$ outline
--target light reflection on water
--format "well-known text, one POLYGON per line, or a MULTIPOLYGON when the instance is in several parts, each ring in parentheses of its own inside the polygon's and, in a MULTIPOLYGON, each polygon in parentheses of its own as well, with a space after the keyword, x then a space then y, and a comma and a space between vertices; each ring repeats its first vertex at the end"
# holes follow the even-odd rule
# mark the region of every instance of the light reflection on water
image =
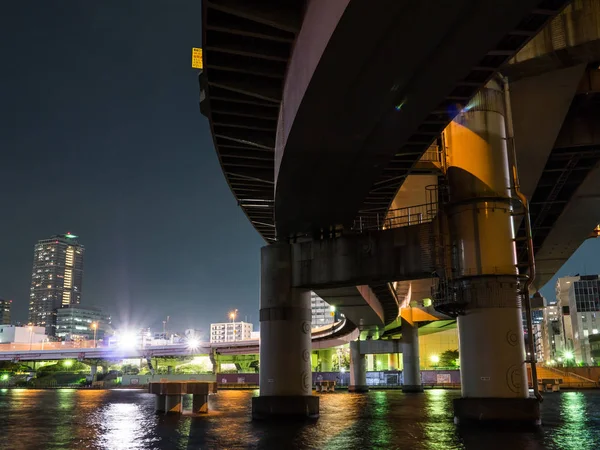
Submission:
POLYGON ((154 414, 154 397, 141 391, 59 390, 55 391, 15 390, 0 391, 0 449, 12 450, 47 449, 93 449, 112 450, 248 448, 283 449, 294 448, 327 449, 474 449, 478 450, 511 449, 591 450, 600 448, 600 392, 565 392, 547 395, 542 407, 544 426, 536 431, 521 431, 513 429, 456 429, 452 422, 452 400, 460 395, 457 391, 429 390, 422 394, 404 394, 398 391, 373 391, 367 394, 334 393, 321 395, 321 418, 314 423, 275 423, 253 422, 250 417, 251 398, 257 392, 243 391, 223 391, 209 399, 210 414, 202 416, 167 416, 154 414))

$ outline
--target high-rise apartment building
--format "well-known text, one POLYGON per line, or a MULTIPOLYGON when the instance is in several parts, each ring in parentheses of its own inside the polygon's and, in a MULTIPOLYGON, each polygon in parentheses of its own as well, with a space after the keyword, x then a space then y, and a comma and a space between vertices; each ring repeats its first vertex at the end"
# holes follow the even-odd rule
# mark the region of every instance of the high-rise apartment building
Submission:
POLYGON ((0 325, 10 325, 11 323, 11 310, 12 300, 8 300, 0 299, 0 325))
POLYGON ((41 240, 35 245, 29 308, 29 323, 38 326, 44 326, 48 335, 55 336, 56 328, 56 310, 64 306, 78 305, 81 299, 83 272, 83 265, 84 247, 78 243, 77 236, 68 233, 63 235, 55 235, 48 239, 41 240))
POLYGON ((598 275, 587 275, 585 276, 563 277, 557 281, 556 290, 558 302, 561 308, 562 323, 565 346, 565 350, 573 352, 575 362, 589 364, 594 363, 590 347, 589 336, 599 334, 600 326, 600 280, 598 275))
POLYGON ((312 328, 321 327, 333 323, 335 318, 330 305, 321 298, 314 292, 311 292, 311 300, 312 318, 311 322, 312 324, 312 328))

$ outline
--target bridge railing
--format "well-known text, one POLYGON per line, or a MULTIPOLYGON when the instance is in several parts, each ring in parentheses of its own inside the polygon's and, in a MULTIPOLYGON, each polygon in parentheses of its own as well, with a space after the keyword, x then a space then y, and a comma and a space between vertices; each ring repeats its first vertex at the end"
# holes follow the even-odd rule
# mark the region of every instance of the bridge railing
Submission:
POLYGON ((367 231, 391 229, 400 227, 416 225, 433 221, 437 214, 437 203, 427 203, 418 205, 394 209, 390 209, 386 215, 375 213, 365 213, 359 216, 354 222, 353 229, 360 232, 367 231))

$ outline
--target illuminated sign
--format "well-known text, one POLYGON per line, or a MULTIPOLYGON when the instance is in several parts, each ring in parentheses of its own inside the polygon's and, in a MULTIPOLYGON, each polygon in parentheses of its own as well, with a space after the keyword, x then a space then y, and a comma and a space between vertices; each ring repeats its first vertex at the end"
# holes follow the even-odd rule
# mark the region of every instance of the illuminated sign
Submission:
POLYGON ((202 48, 192 48, 192 68, 201 69, 203 69, 203 53, 202 48))

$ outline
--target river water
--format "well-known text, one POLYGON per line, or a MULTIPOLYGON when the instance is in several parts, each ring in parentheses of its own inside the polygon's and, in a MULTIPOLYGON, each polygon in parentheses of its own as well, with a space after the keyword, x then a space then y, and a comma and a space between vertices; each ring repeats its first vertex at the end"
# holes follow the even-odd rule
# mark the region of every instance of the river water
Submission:
POLYGON ((141 391, 125 390, 1 390, 0 395, 0 450, 89 449, 127 450, 166 449, 216 449, 253 448, 276 449, 430 449, 435 450, 458 449, 491 450, 495 449, 522 450, 546 449, 569 450, 600 450, 600 392, 565 392, 548 394, 542 406, 543 426, 536 431, 487 429, 458 430, 452 423, 452 400, 460 395, 459 391, 429 390, 422 394, 404 394, 398 391, 372 391, 367 394, 332 393, 321 395, 321 417, 317 422, 300 424, 252 422, 250 418, 251 391, 221 391, 209 399, 210 414, 203 416, 158 416, 154 414, 154 396, 141 391))

